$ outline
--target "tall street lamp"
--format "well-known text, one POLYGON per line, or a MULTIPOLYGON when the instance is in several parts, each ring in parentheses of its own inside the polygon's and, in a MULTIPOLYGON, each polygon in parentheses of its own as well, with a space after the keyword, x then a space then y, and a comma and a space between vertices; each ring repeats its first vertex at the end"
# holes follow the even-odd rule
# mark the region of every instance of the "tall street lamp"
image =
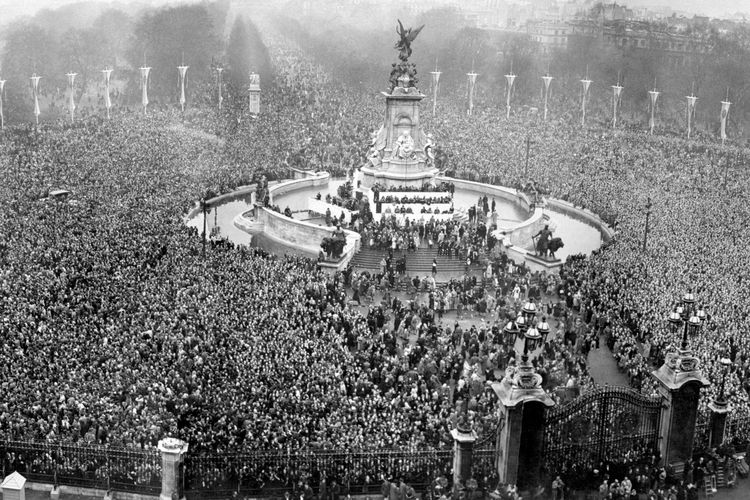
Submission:
POLYGON ((528 364, 529 353, 544 345, 547 339, 550 329, 549 325, 544 317, 540 322, 534 325, 535 317, 537 313, 537 309, 534 302, 531 300, 525 303, 519 315, 515 321, 510 321, 504 328, 506 343, 513 345, 516 339, 523 341, 523 348, 521 357, 524 364, 528 364))
POLYGON ((672 331, 676 333, 682 326, 683 332, 681 347, 681 351, 686 353, 689 352, 688 347, 688 334, 695 335, 700 331, 707 317, 706 312, 700 307, 696 308, 695 303, 695 297, 693 293, 687 292, 683 297, 680 303, 677 304, 674 310, 669 316, 668 320, 672 331))

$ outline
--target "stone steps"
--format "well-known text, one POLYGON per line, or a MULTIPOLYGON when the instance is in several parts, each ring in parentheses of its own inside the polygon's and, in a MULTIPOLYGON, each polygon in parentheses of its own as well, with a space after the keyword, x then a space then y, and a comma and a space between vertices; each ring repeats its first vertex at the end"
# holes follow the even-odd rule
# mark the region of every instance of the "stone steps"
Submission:
MULTIPOLYGON (((425 274, 431 272, 433 259, 437 260, 437 266, 438 272, 455 273, 460 273, 465 271, 465 260, 458 258, 449 258, 443 255, 438 255, 436 248, 421 247, 416 252, 394 252, 394 261, 404 255, 406 256, 406 265, 407 273, 412 274, 425 274)), ((381 259, 389 254, 387 250, 363 248, 352 259, 351 264, 354 268, 362 270, 379 271, 381 259)), ((471 266, 471 270, 480 270, 484 268, 481 264, 476 264, 471 266)))

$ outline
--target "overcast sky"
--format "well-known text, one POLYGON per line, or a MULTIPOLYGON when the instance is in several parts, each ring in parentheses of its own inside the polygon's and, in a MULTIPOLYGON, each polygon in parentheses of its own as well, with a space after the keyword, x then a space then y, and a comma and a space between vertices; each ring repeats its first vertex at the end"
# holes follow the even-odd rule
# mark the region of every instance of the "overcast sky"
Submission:
MULTIPOLYGON (((739 12, 750 13, 750 0, 618 0, 617 3, 638 6, 667 6, 678 11, 684 11, 718 17, 724 17, 739 12)), ((3 22, 19 16, 32 15, 39 10, 45 8, 51 8, 77 2, 81 0, 0 0, 0 18, 3 22)), ((173 3, 178 3, 178 0, 138 0, 138 3, 143 4, 159 5, 173 3)), ((111 0, 91 0, 100 3, 111 3, 111 0)), ((268 0, 270 5, 280 0, 268 0)), ((124 3, 129 0, 120 0, 124 3)), ((243 0, 234 0, 240 2, 243 0)), ((609 2, 612 0, 603 0, 609 2)))

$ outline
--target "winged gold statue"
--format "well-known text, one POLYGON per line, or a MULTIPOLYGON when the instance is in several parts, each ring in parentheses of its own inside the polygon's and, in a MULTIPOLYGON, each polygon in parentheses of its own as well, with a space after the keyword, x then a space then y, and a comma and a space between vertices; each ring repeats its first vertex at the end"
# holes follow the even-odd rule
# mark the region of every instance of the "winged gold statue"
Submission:
POLYGON ((407 29, 404 28, 400 20, 398 20, 398 26, 396 30, 397 34, 400 36, 400 40, 395 44, 395 48, 399 51, 399 59, 404 62, 406 62, 412 53, 411 44, 424 27, 424 25, 416 29, 411 28, 407 29))

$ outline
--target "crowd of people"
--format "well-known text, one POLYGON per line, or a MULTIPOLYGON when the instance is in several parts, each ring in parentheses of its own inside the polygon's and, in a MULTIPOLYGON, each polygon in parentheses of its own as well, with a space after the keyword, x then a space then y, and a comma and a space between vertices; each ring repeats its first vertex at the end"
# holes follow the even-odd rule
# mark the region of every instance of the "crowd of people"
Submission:
MULTIPOLYGON (((336 85, 296 47, 273 47, 274 62, 288 72, 262 96, 269 112, 238 124, 233 136, 219 138, 200 129, 201 120, 222 117, 209 113, 187 125, 176 125, 175 112, 155 112, 149 117, 123 114, 110 121, 92 116, 77 123, 7 128, 0 141, 0 234, 1 378, 0 433, 9 438, 152 449, 163 436, 182 437, 195 453, 321 450, 450 449, 450 435, 465 402, 471 419, 484 439, 496 430, 493 395, 484 382, 500 379, 515 362, 514 349, 501 330, 529 298, 535 298, 554 330, 534 364, 557 401, 564 401, 556 387, 582 389, 591 384, 585 356, 603 337, 636 388, 650 395, 656 390, 649 372, 680 344, 680 334, 668 329, 666 318, 684 292, 692 290, 709 317, 689 343, 712 385, 701 399, 701 414, 723 385, 735 415, 750 417, 750 346, 747 342, 750 266, 742 229, 750 214, 747 196, 750 186, 738 167, 750 161, 747 150, 642 133, 574 127, 561 118, 547 123, 519 115, 499 121, 496 109, 478 109, 468 118, 459 99, 442 101, 436 116, 425 110, 423 122, 447 153, 447 168, 458 177, 515 186, 534 180, 539 189, 598 213, 618 229, 615 240, 590 257, 569 260, 560 275, 535 275, 498 257, 479 282, 471 277, 428 289, 408 302, 394 294, 363 313, 349 303, 368 278, 354 272, 326 275, 309 259, 270 255, 256 249, 218 244, 203 256, 199 234, 184 224, 183 214, 207 193, 222 193, 261 176, 281 176, 278 166, 323 169, 342 175, 363 162, 369 130, 376 128, 381 103, 336 85), (469 313, 481 323, 467 328, 440 320, 452 308, 469 313), (53 187, 72 191, 67 201, 47 198, 53 187), (534 138, 526 171, 523 152, 527 134, 534 138), (649 231, 643 234, 647 200, 653 200, 649 231)), ((393 251, 432 245, 443 254, 475 262, 496 250, 484 224, 437 221, 409 223, 383 218, 359 228, 367 245, 393 251)), ((290 481, 286 463, 279 461, 251 470, 265 481, 290 481)), ((351 482, 394 473, 360 466, 347 471, 351 482)), ((747 440, 748 427, 736 426, 729 440, 747 440)))

